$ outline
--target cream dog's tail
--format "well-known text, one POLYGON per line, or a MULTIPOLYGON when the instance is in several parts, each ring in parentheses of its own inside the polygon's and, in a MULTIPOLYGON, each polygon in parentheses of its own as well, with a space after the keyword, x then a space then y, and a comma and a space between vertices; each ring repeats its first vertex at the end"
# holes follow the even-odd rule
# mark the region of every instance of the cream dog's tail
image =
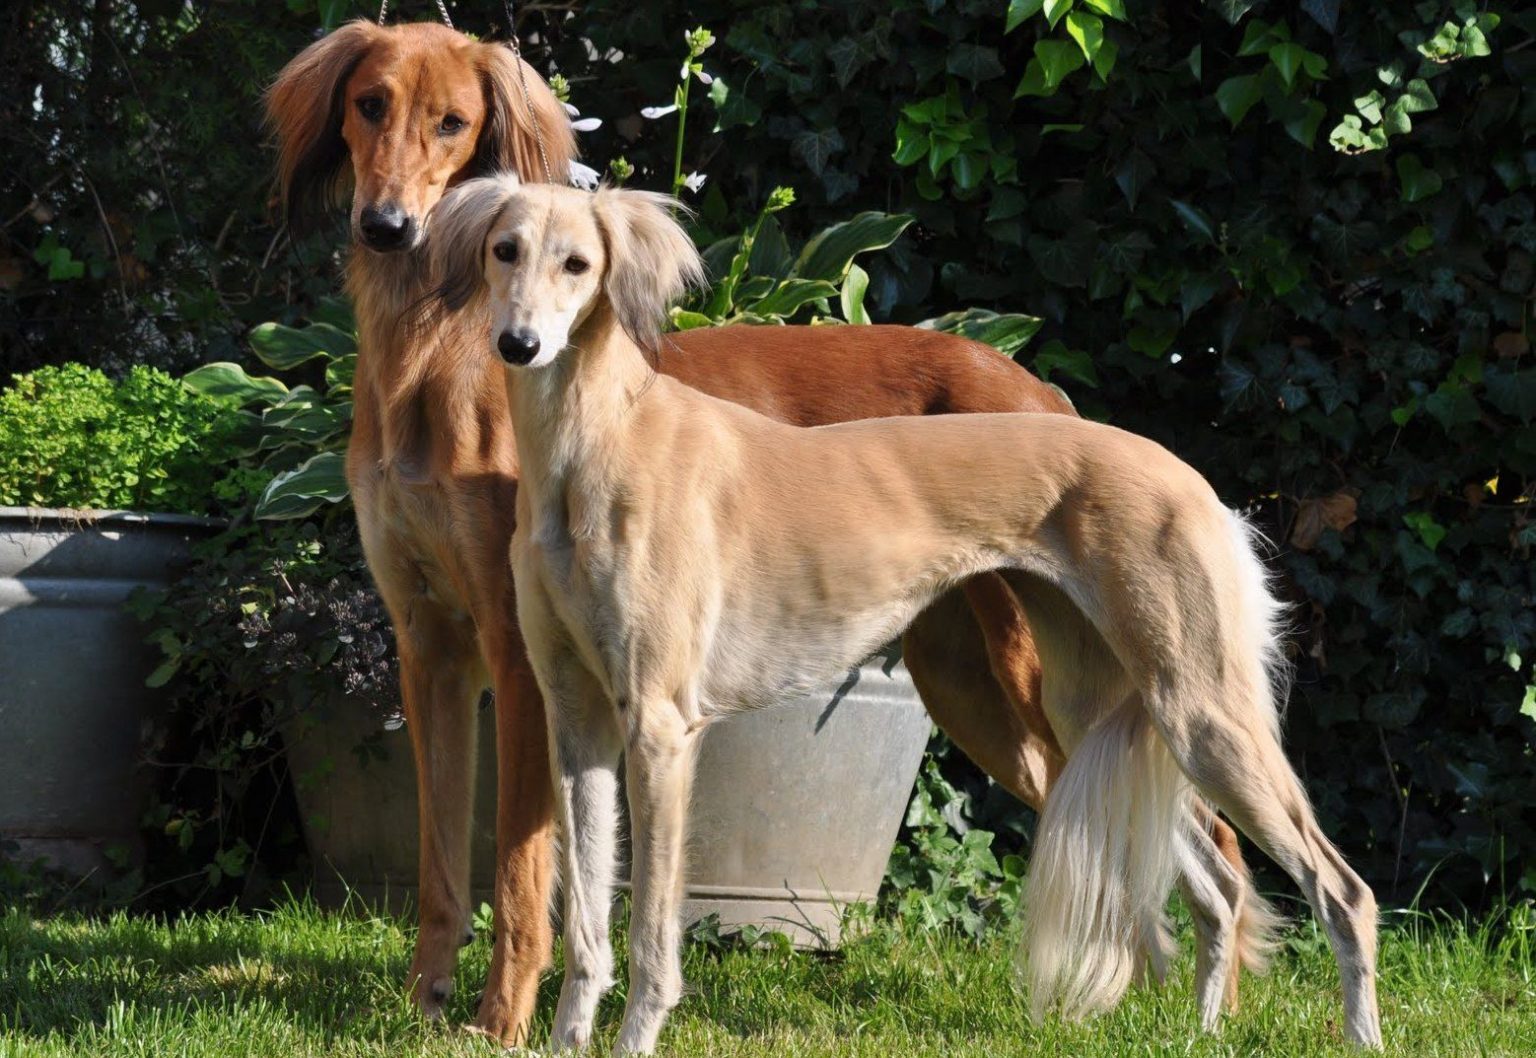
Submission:
MULTIPOLYGON (((1037 1019, 1054 1006, 1070 1019, 1113 1007, 1136 975, 1141 946, 1162 936, 1162 915, 1193 817, 1188 805, 1194 789, 1146 709, 1141 694, 1133 694, 1090 729, 1073 753, 1048 799, 1037 832, 1026 891, 1024 953, 1032 1010, 1037 1019)), ((1228 575, 1214 584, 1219 627, 1212 645, 1221 650, 1247 693, 1197 707, 1236 712, 1241 726, 1278 738, 1277 700, 1284 694, 1285 668, 1280 648, 1280 605, 1271 594, 1251 529, 1239 516, 1229 514, 1229 564, 1217 563, 1228 575)), ((1240 959, 1257 969, 1271 945, 1274 917, 1260 898, 1250 894, 1240 913, 1240 959)))

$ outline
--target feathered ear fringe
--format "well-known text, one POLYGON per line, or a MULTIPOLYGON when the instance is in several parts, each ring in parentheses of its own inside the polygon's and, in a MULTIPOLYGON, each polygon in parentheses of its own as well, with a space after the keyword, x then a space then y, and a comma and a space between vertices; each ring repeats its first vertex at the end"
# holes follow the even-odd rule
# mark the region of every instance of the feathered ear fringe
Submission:
POLYGON ((604 281, 605 294, 621 327, 643 350, 655 351, 670 306, 691 287, 703 284, 705 273, 700 255, 676 216, 688 212, 673 196, 651 192, 602 187, 595 193, 594 208, 607 245, 608 262, 604 281))
POLYGON ((550 182, 563 185, 568 182, 571 164, 578 154, 573 128, 564 108, 542 77, 503 43, 481 44, 477 59, 486 98, 487 116, 472 165, 472 174, 480 177, 511 170, 530 183, 546 182, 544 159, 548 160, 550 182), (543 155, 538 147, 542 137, 543 155))
POLYGON ((265 95, 266 122, 278 143, 278 183, 288 225, 297 236, 313 229, 334 209, 343 204, 348 154, 341 132, 345 109, 344 89, 348 79, 384 31, 368 21, 351 21, 305 49, 285 66, 265 95))
POLYGON ((424 262, 428 275, 424 294, 405 310, 401 321, 412 333, 418 335, 435 327, 446 314, 463 309, 484 292, 484 244, 491 228, 520 184, 517 174, 503 173, 494 176, 472 179, 450 190, 431 211, 427 232, 424 262))

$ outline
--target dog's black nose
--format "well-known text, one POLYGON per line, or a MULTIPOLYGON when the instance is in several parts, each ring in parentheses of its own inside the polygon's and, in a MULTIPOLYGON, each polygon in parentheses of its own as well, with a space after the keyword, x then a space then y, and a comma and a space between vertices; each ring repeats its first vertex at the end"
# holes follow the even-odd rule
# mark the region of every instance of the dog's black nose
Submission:
POLYGON ((359 227, 363 242, 370 248, 379 251, 389 251, 399 249, 408 244, 412 232, 413 222, 399 206, 387 203, 379 206, 369 206, 362 210, 359 219, 359 227))
POLYGON ((528 364, 539 352, 540 342, 536 333, 532 329, 523 328, 514 330, 505 330, 498 336, 497 347, 503 359, 510 364, 520 366, 528 364))

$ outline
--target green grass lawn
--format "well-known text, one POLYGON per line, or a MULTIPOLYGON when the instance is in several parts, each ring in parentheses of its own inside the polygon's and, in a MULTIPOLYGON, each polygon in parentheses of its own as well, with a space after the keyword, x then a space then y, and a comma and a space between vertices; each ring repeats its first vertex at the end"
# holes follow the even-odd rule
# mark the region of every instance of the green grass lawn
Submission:
MULTIPOLYGON (((0 917, 0 1055, 485 1055, 492 1047, 450 1026, 425 1025, 408 1007, 401 982, 409 957, 409 932, 392 918, 343 916, 293 904, 267 914, 196 914, 173 922, 121 914, 93 919, 71 913, 42 919, 14 909, 0 917)), ((1245 1007, 1215 1036, 1198 1035, 1189 956, 1164 990, 1136 990, 1116 1012, 1085 1025, 1031 1024, 1012 980, 1010 939, 999 935, 978 945, 948 936, 917 936, 878 924, 835 956, 691 945, 686 958, 690 993, 662 1036, 662 1052, 680 1055, 842 1056, 1067 1055, 1310 1055, 1350 1052, 1340 1044, 1337 974, 1315 928, 1299 926, 1268 978, 1245 980, 1245 1007)), ((1415 1055, 1536 1055, 1536 923, 1528 910, 1478 931, 1416 918, 1383 930, 1381 991, 1383 1024, 1389 1053, 1415 1055)), ((490 949, 483 937, 464 952, 451 1013, 455 1025, 468 1019, 490 949)), ((611 1044, 623 998, 621 988, 602 1007, 600 1041, 611 1044)), ((559 982, 546 980, 540 1011, 547 1018, 559 982)))

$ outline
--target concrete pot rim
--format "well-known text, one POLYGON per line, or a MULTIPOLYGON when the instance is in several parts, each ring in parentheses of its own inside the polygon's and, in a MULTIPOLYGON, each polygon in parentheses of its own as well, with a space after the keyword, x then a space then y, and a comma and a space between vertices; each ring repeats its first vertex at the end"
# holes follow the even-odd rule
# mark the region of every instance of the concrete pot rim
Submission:
POLYGON ((211 534, 228 527, 228 520, 204 516, 125 510, 0 506, 0 523, 12 528, 73 531, 133 527, 153 527, 157 526, 204 530, 211 534))

